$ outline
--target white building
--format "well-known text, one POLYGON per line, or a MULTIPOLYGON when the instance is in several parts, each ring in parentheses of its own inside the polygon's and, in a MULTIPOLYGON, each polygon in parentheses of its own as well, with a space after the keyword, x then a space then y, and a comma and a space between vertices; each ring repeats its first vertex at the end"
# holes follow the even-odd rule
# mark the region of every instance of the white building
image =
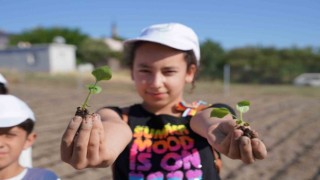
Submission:
POLYGON ((25 44, 21 44, 17 47, 8 47, 4 49, 0 50, 0 68, 11 69, 25 71, 41 72, 56 73, 63 73, 76 71, 76 47, 72 45, 69 45, 61 43, 54 43, 50 44, 41 44, 35 45, 25 44))
POLYGON ((108 47, 113 51, 115 51, 122 52, 124 48, 123 42, 118 40, 116 40, 112 38, 107 38, 103 40, 108 47))

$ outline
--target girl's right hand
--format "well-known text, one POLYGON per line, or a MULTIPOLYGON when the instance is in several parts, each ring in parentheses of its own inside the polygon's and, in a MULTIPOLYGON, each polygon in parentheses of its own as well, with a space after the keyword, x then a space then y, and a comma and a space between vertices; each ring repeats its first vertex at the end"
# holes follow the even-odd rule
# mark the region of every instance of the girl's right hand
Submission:
POLYGON ((99 114, 91 114, 93 115, 88 115, 83 119, 82 117, 78 116, 73 117, 64 133, 62 137, 61 146, 61 159, 72 166, 77 169, 82 169, 88 167, 106 167, 110 165, 109 158, 110 160, 109 154, 106 150, 105 134, 101 118, 99 114))

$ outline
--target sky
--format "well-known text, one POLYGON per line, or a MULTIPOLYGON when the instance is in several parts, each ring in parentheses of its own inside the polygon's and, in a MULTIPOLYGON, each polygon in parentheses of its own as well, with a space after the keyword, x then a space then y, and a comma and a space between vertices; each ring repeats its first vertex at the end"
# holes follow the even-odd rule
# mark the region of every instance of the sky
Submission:
POLYGON ((218 43, 224 48, 228 49, 246 46, 271 46, 279 48, 296 47, 320 47, 320 0, 314 0, 213 0, 133 0, 129 1, 121 0, 53 0, 49 1, 41 0, 0 0, 0 30, 10 33, 19 33, 37 27, 57 27, 78 28, 84 33, 96 38, 101 37, 111 37, 111 24, 116 24, 118 31, 118 35, 124 38, 132 38, 138 36, 143 28, 153 24, 172 22, 178 22, 186 25, 192 28, 198 35, 200 42, 210 39, 218 43))

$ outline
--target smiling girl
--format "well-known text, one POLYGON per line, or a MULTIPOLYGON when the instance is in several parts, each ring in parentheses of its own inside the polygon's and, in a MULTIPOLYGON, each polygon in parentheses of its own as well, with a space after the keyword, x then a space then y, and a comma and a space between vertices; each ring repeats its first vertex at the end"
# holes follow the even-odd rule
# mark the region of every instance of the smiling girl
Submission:
POLYGON ((264 159, 267 154, 266 147, 260 139, 256 138, 252 139, 242 136, 242 131, 234 129, 235 123, 231 115, 219 119, 210 117, 211 107, 206 107, 202 101, 191 104, 184 101, 183 94, 184 86, 188 83, 193 83, 200 61, 200 50, 197 36, 191 28, 178 23, 170 23, 153 25, 144 29, 139 37, 125 41, 125 45, 131 50, 128 52, 132 78, 138 94, 142 97, 142 102, 126 107, 105 107, 98 110, 96 114, 90 115, 83 119, 77 115, 71 120, 63 136, 61 144, 61 159, 78 169, 90 167, 107 167, 113 164, 113 173, 114 179, 130 179, 134 180, 147 179, 153 180, 168 179, 174 180, 179 179, 203 179, 208 180, 219 179, 219 175, 215 165, 214 149, 233 159, 240 159, 245 163, 252 163, 257 159, 264 159))

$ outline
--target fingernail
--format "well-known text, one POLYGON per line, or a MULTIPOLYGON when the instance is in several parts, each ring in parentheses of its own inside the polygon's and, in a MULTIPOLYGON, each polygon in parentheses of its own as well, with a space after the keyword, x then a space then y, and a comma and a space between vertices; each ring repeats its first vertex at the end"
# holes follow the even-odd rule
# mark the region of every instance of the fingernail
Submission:
POLYGON ((241 138, 242 134, 238 133, 235 131, 233 135, 235 140, 239 140, 241 138))
POLYGON ((84 123, 89 125, 92 124, 92 118, 87 116, 87 117, 84 121, 84 123))
POLYGON ((246 145, 249 144, 250 144, 251 141, 248 137, 245 141, 246 145))
POLYGON ((259 146, 260 142, 257 140, 253 140, 254 146, 259 146))
POLYGON ((76 116, 71 119, 74 121, 81 121, 83 119, 79 116, 76 116))
POLYGON ((244 138, 246 139, 243 139, 243 145, 248 145, 250 140, 248 138, 244 138))

